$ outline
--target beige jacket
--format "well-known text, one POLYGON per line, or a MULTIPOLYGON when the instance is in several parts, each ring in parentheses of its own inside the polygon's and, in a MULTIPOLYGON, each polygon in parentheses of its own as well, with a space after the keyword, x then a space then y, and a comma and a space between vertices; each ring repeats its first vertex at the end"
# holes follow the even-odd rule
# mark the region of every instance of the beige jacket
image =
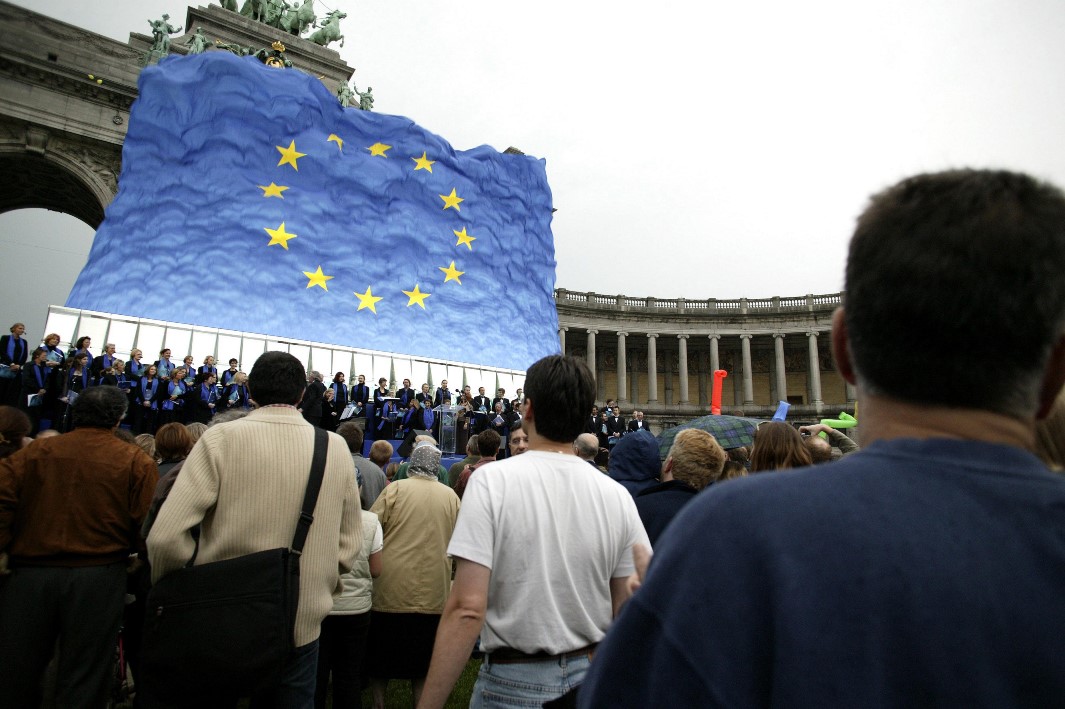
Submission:
MULTIPOLYGON (((291 544, 310 470, 314 430, 293 407, 266 407, 253 412, 245 418, 210 428, 195 445, 162 508, 147 540, 154 581, 186 564, 196 546, 189 530, 201 523, 200 547, 195 564, 218 561, 291 544)), ((343 439, 330 432, 325 474, 301 562, 300 598, 294 639, 297 647, 314 641, 319 635, 321 622, 333 606, 332 594, 339 593, 339 575, 350 570, 361 545, 360 505, 353 462, 343 439)))

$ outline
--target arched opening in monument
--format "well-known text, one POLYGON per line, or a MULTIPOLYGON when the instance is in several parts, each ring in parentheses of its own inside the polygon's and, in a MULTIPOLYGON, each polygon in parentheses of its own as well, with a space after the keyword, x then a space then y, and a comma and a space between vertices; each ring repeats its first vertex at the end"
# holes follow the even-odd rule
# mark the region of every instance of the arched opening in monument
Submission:
POLYGON ((84 266, 96 231, 80 219, 62 212, 31 208, 8 211, 0 215, 0 331, 6 334, 8 327, 16 321, 27 325, 27 337, 32 341, 42 336, 49 305, 63 305, 79 273, 84 266))
POLYGON ((39 208, 68 214, 82 221, 95 231, 104 217, 104 207, 97 196, 81 177, 42 154, 28 152, 0 155, 0 173, 7 177, 5 188, 0 194, 0 213, 23 208, 39 208))
POLYGON ((12 322, 25 322, 30 340, 43 334, 49 304, 62 306, 86 261, 96 229, 102 221, 104 210, 99 195, 100 185, 91 185, 91 175, 82 175, 47 153, 24 152, 0 154, 0 173, 7 177, 6 187, 0 194, 0 329, 3 333, 12 322))

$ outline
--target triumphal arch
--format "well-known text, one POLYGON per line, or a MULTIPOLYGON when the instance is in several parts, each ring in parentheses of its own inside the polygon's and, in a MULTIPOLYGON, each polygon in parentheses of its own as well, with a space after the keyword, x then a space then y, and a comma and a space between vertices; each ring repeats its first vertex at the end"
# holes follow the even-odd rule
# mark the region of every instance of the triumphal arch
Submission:
MULTIPOLYGON (((154 43, 147 20, 142 27, 146 32, 131 32, 125 43, 0 0, 0 41, 5 49, 0 55, 0 171, 8 178, 6 187, 0 194, 0 213, 23 208, 43 208, 72 215, 95 229, 103 219, 104 210, 116 193, 123 144, 131 106, 137 95, 137 78, 154 43)), ((219 43, 254 49, 269 47, 278 40, 285 44, 285 55, 295 67, 320 78, 333 92, 355 72, 334 50, 215 5, 188 8, 183 28, 184 35, 170 37, 169 53, 184 54, 191 50, 191 40, 198 27, 216 52, 219 43)))

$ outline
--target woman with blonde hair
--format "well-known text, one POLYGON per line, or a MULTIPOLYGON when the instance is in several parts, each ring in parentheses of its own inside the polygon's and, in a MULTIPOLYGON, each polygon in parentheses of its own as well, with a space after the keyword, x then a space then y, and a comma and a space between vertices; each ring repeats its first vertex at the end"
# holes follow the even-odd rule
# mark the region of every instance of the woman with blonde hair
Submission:
POLYGON ((801 467, 812 465, 812 460, 797 430, 788 423, 780 421, 770 421, 761 423, 756 430, 750 460, 752 473, 801 467))

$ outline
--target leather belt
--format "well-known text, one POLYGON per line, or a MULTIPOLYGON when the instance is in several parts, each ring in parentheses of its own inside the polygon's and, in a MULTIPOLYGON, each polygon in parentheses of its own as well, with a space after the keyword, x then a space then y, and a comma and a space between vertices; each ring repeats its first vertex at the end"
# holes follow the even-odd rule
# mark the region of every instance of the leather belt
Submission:
POLYGON ((595 643, 575 650, 559 654, 549 654, 544 651, 529 654, 510 648, 500 648, 486 654, 485 658, 489 663, 502 664, 533 663, 538 662, 555 661, 565 658, 572 658, 582 656, 588 656, 590 660, 599 644, 595 643))

